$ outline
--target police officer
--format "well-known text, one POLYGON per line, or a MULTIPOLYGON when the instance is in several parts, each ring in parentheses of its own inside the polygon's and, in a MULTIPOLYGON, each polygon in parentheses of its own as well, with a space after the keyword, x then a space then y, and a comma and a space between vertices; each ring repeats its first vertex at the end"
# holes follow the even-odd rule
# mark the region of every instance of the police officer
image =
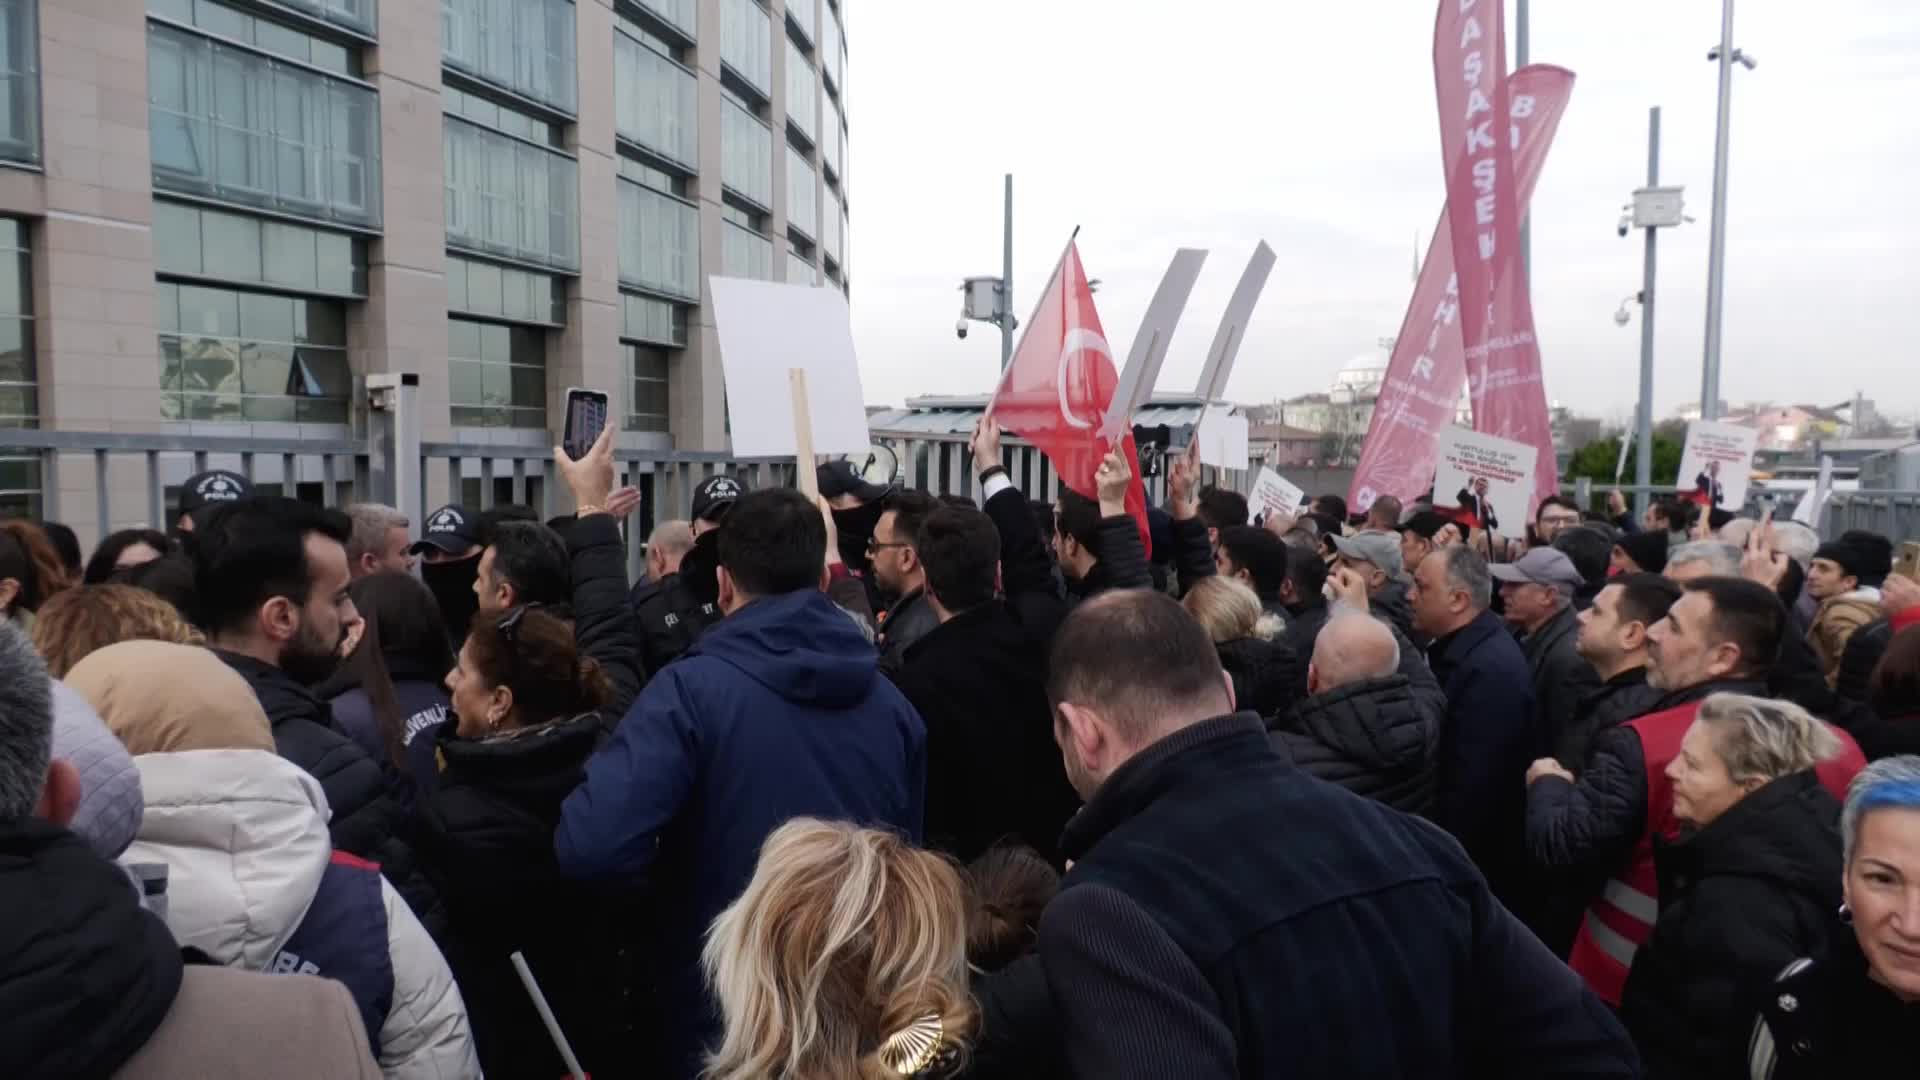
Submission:
POLYGON ((705 628, 721 618, 708 590, 695 589, 681 574, 683 561, 694 553, 696 537, 715 529, 744 490, 739 481, 729 476, 713 476, 696 486, 691 505, 692 521, 668 521, 657 526, 647 540, 647 576, 632 589, 631 600, 637 622, 644 673, 648 678, 685 651, 705 628))

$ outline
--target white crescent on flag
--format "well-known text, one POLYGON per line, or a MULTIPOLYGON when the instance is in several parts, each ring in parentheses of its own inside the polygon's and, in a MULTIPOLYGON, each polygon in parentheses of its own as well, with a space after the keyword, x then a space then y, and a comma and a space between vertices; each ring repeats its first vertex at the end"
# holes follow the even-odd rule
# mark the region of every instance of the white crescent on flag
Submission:
POLYGON ((1066 332, 1059 357, 1056 380, 1059 408, 1063 419, 1069 426, 1080 429, 1091 429, 1092 422, 1079 417, 1073 412, 1068 401, 1069 361, 1074 354, 1081 351, 1092 351, 1106 356, 1111 363, 1113 356, 1107 343, 1101 335, 1089 329, 1075 327, 1066 332))

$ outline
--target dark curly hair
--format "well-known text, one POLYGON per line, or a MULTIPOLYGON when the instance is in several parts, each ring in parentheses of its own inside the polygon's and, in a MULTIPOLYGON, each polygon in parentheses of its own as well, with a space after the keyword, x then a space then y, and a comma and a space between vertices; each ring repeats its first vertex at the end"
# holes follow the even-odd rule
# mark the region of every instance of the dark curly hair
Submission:
POLYGON ((526 727, 595 711, 605 706, 612 697, 611 683, 597 661, 578 652, 572 627, 558 616, 535 606, 522 606, 503 613, 479 612, 470 625, 464 648, 478 675, 490 687, 504 686, 512 692, 516 725, 526 727))

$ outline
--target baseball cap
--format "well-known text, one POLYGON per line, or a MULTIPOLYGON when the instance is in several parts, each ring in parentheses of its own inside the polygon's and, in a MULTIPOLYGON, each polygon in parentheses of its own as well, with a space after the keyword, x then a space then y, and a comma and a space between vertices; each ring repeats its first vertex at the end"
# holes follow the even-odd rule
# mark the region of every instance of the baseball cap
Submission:
POLYGON ((691 502, 691 518, 697 520, 718 521, 745 490, 740 482, 730 476, 716 475, 703 480, 694 490, 691 502))
POLYGON ((1335 534, 1328 537, 1340 555, 1354 561, 1368 563, 1397 578, 1404 572, 1399 536, 1394 531, 1364 530, 1350 536, 1335 534))
POLYGON ((1537 547, 1530 550, 1516 562, 1491 565, 1489 569, 1494 578, 1504 583, 1552 585, 1569 596, 1586 582, 1567 555, 1556 549, 1548 547, 1537 547))
POLYGON ((427 517, 423 525, 421 539, 410 546, 409 553, 418 555, 431 546, 451 555, 464 555, 479 543, 479 522, 476 516, 460 506, 449 504, 436 510, 427 517))
POLYGON ((884 497, 892 491, 892 487, 868 482, 861 478, 851 462, 838 460, 818 465, 816 472, 817 485, 820 495, 830 498, 850 494, 868 502, 884 497))
POLYGON ((251 494, 251 484, 241 475, 230 470, 214 469, 192 475, 181 486, 179 498, 179 514, 192 514, 211 504, 236 501, 251 494))

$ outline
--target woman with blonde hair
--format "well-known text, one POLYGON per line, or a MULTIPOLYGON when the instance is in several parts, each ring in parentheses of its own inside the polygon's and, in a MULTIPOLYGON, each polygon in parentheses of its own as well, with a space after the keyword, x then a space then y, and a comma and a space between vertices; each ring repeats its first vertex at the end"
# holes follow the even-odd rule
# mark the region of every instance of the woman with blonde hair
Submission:
POLYGON ((204 645, 204 637, 184 620, 174 606, 150 591, 129 585, 103 584, 74 587, 55 595, 43 605, 32 628, 32 640, 54 678, 62 678, 86 656, 106 646, 129 640, 156 640, 188 645, 204 645))
POLYGON ((1253 711, 1268 719, 1290 711, 1304 678, 1296 653, 1279 636, 1284 624, 1278 617, 1264 612, 1257 594, 1240 581, 1217 575, 1203 578, 1188 590, 1181 604, 1208 633, 1215 644, 1221 663, 1232 679, 1238 708, 1253 711))
POLYGON ((800 817, 771 833, 745 892, 714 921, 702 958, 723 1018, 723 1042, 708 1059, 708 1080, 869 1080, 952 1076, 977 1025, 967 966, 968 899, 960 871, 942 856, 915 849, 892 833, 800 817))
POLYGON ((1756 998, 1795 957, 1826 954, 1834 914, 1841 902, 1842 845, 1839 804, 1821 783, 1813 767, 1839 749, 1835 735, 1802 708, 1784 701, 1722 693, 1706 698, 1667 771, 1682 835, 1676 840, 1655 837, 1655 859, 1659 880, 1659 914, 1649 942, 1637 952, 1624 990, 1621 1015, 1639 1048, 1649 1079, 1743 1075, 1756 998))

